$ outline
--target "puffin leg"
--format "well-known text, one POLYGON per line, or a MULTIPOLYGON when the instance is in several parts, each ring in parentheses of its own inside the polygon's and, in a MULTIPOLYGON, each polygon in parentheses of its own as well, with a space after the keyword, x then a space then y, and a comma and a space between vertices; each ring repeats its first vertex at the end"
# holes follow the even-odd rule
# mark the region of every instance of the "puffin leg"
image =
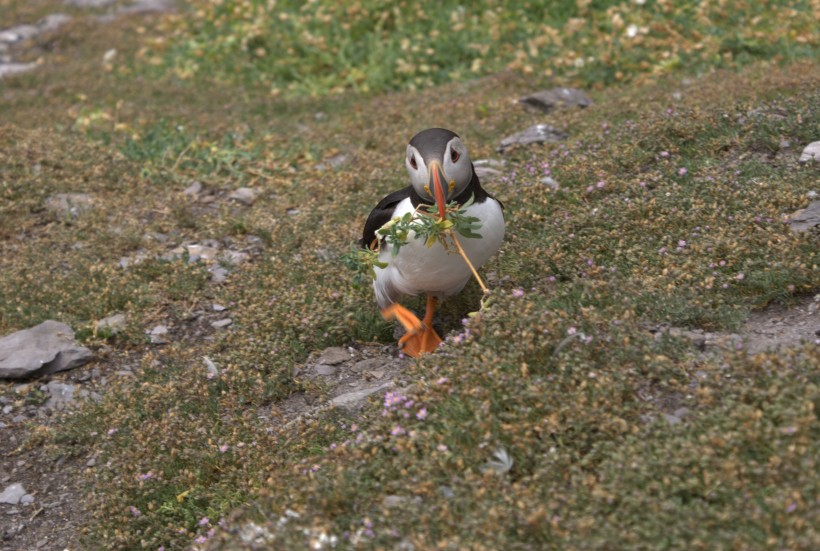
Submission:
POLYGON ((399 304, 393 304, 382 310, 383 317, 387 320, 397 319, 406 330, 406 334, 401 337, 398 342, 399 347, 406 354, 414 358, 422 354, 434 351, 442 341, 432 327, 432 322, 437 300, 433 297, 428 295, 427 302, 427 308, 423 322, 414 314, 399 304))
POLYGON ((421 346, 420 344, 421 353, 431 353, 442 343, 442 339, 433 328, 433 319, 438 300, 431 295, 428 295, 425 316, 422 322, 424 327, 424 331, 421 337, 421 346))

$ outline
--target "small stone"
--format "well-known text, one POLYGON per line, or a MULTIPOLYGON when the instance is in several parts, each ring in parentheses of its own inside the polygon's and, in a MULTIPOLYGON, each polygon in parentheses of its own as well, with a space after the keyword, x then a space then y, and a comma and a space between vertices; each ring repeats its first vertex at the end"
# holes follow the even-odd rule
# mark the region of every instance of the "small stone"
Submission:
POLYGON ((344 165, 348 159, 348 155, 341 153, 339 153, 316 165, 315 168, 318 171, 324 171, 330 169, 337 169, 344 165))
POLYGON ((512 147, 518 145, 527 145, 535 143, 552 142, 562 141, 568 137, 567 133, 547 124, 536 124, 520 132, 507 137, 503 139, 497 149, 501 153, 512 147))
POLYGON ((67 14, 58 13, 54 13, 45 16, 38 22, 38 26, 41 32, 47 32, 55 30, 72 20, 71 16, 67 14))
POLYGON ((97 331, 103 331, 113 335, 118 334, 126 328, 126 319, 125 314, 120 313, 102 319, 97 322, 97 331))
POLYGON ((93 467, 95 466, 97 461, 97 457, 95 456, 91 456, 87 461, 85 465, 87 467, 93 467))
POLYGON ((339 347, 329 347, 323 351, 317 361, 318 364, 327 365, 336 365, 351 359, 351 354, 346 349, 339 347))
POLYGON ((2 410, 3 415, 4 414, 8 414, 12 412, 14 408, 14 406, 12 405, 5 405, 2 410))
POLYGON ((211 274, 211 281, 214 283, 222 283, 226 281, 229 274, 227 269, 220 265, 213 265, 209 270, 211 274))
POLYGON ((317 374, 324 376, 331 376, 337 374, 338 370, 335 366, 329 365, 317 365, 315 369, 316 369, 317 374))
POLYGON ((820 225, 820 201, 813 201, 804 209, 799 210, 788 216, 787 222, 790 226, 793 232, 798 233, 807 232, 820 225))
POLYGON ((166 336, 169 332, 168 326, 163 325, 159 325, 151 329, 148 333, 150 337, 150 342, 153 344, 165 344, 169 342, 166 336))
POLYGON ((374 379, 380 379, 384 376, 386 372, 385 369, 380 369, 370 372, 370 376, 374 379))
POLYGON ((560 188, 560 184, 556 180, 549 176, 544 176, 546 177, 541 178, 540 183, 544 184, 550 188, 554 191, 558 191, 560 188))
POLYGON ((76 387, 72 385, 65 384, 55 381, 51 381, 46 386, 46 392, 50 397, 46 403, 46 407, 53 410, 62 410, 75 403, 73 398, 76 387))
POLYGON ((211 322, 211 326, 216 329, 220 329, 223 328, 230 326, 233 322, 233 320, 229 318, 224 318, 226 319, 223 319, 211 322))
POLYGON ((50 211, 63 216, 77 217, 92 208, 94 201, 93 197, 89 194, 85 193, 60 193, 48 197, 45 202, 45 208, 50 211))
POLYGON ((675 415, 669 414, 664 413, 663 416, 664 418, 670 426, 673 426, 678 424, 681 423, 681 419, 675 415))
POLYGON ((182 192, 185 194, 194 197, 200 194, 203 188, 202 184, 198 181, 194 181, 182 192))
POLYGON ((212 306, 212 310, 216 312, 220 312, 224 311, 228 308, 218 303, 213 303, 212 306))
POLYGON ((29 39, 39 34, 40 30, 36 25, 23 24, 1 31, 0 32, 0 42, 10 43, 14 43, 29 39))
POLYGON ((358 373, 366 372, 371 370, 380 368, 385 364, 385 360, 380 358, 368 358, 360 361, 356 363, 350 368, 353 372, 358 373))
POLYGON ((402 506, 406 504, 408 500, 405 496, 392 495, 388 495, 383 498, 382 504, 384 508, 394 508, 402 506))
POLYGON ((74 332, 68 325, 52 320, 48 320, 32 328, 15 332, 0 339, 0 378, 18 378, 53 373, 78 367, 90 361, 94 354, 87 348, 78 345, 74 339, 74 332))
POLYGON ((26 72, 34 69, 39 65, 35 62, 27 63, 10 63, 0 63, 0 78, 26 72))
POLYGON ((518 102, 525 107, 534 109, 543 112, 549 112, 557 106, 563 106, 567 107, 576 106, 581 108, 585 108, 593 104, 592 100, 580 89, 560 87, 547 90, 541 91, 519 99, 518 102))
POLYGON ((338 407, 354 408, 362 404, 365 399, 371 395, 389 387, 391 383, 385 383, 385 384, 375 387, 368 388, 343 394, 336 397, 331 400, 331 404, 338 407))
POLYGON ((229 198, 239 202, 247 206, 251 206, 254 203, 260 192, 251 188, 243 187, 236 190, 229 195, 229 198))
POLYGON ((115 59, 117 54, 117 50, 112 48, 106 51, 103 56, 103 64, 109 64, 115 59))
POLYGON ((15 483, 6 487, 2 493, 0 493, 0 503, 15 505, 19 503, 22 497, 27 493, 21 484, 15 483))
POLYGON ((34 498, 33 496, 29 494, 24 494, 20 499, 19 503, 25 505, 26 505, 30 504, 34 502, 34 498))
POLYGON ((804 149, 798 161, 800 163, 807 163, 811 161, 818 162, 820 161, 820 141, 816 141, 807 145, 804 149))

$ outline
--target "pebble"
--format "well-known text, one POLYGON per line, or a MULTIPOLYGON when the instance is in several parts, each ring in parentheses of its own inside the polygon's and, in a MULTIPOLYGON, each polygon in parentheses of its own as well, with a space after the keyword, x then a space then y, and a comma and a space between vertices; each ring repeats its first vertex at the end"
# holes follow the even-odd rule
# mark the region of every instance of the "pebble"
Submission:
POLYGON ((62 410, 74 403, 74 393, 76 389, 75 386, 62 383, 55 381, 51 381, 46 386, 46 391, 50 397, 49 398, 46 403, 46 407, 53 410, 62 410))
POLYGON ((252 188, 244 187, 237 189, 229 195, 229 198, 236 201, 241 203, 247 206, 251 206, 257 198, 260 192, 252 188))
POLYGON ((513 146, 520 145, 527 145, 535 143, 552 142, 562 141, 568 137, 567 133, 547 124, 536 124, 522 131, 504 138, 496 150, 502 153, 513 146))
POLYGON ((166 336, 169 331, 168 327, 164 325, 159 325, 151 329, 148 333, 150 337, 150 342, 153 344, 165 344, 169 342, 166 336))
POLYGON ((541 178, 540 182, 555 191, 558 191, 560 188, 560 184, 556 180, 548 176, 544 176, 546 177, 541 178))
POLYGON ((337 347, 329 347, 323 351, 317 361, 318 364, 327 365, 335 365, 351 359, 351 355, 345 348, 337 347))
POLYGON ((126 319, 125 315, 120 313, 102 319, 97 322, 97 331, 106 331, 112 335, 116 335, 126 328, 126 319))
POLYGON ((224 318, 226 319, 223 319, 211 322, 211 326, 216 329, 224 328, 229 326, 233 323, 232 319, 228 318, 224 318))
POLYGON ((807 145, 804 149, 798 161, 800 163, 808 163, 809 161, 820 162, 820 141, 816 141, 807 145))
POLYGON ((194 181, 182 192, 185 194, 194 197, 200 194, 203 189, 202 184, 198 181, 194 181))
POLYGON ((787 222, 794 233, 800 233, 807 232, 820 225, 820 201, 813 201, 805 208, 797 211, 788 216, 787 222))
POLYGON ((224 311, 228 308, 218 303, 213 303, 212 306, 212 310, 216 312, 220 312, 224 311))
POLYGON ((324 376, 331 376, 337 374, 338 370, 335 366, 329 365, 317 365, 316 370, 317 374, 324 376))
POLYGON ((50 211, 58 214, 64 216, 76 217, 92 208, 95 199, 89 194, 85 193, 60 193, 48 197, 45 201, 45 208, 50 211))
POLYGON ((518 103, 527 108, 533 108, 539 111, 548 112, 552 110, 557 106, 564 106, 568 107, 575 106, 582 108, 590 106, 593 102, 583 91, 573 88, 560 87, 537 92, 519 99, 518 103))
POLYGON ((6 487, 2 493, 0 493, 0 503, 15 505, 19 503, 23 496, 27 494, 21 483, 15 483, 6 487))

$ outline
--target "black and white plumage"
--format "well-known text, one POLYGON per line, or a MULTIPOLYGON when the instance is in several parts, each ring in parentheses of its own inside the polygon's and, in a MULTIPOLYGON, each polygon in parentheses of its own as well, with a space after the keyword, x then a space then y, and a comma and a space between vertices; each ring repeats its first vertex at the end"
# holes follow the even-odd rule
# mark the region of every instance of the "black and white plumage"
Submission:
MULTIPOLYGON (((466 210, 466 214, 480 220, 479 238, 460 238, 459 242, 476 270, 496 253, 503 241, 505 225, 501 203, 483 189, 476 174, 467 149, 457 134, 442 128, 431 128, 423 131, 414 136, 407 146, 405 163, 411 180, 410 185, 383 198, 371 212, 365 224, 361 246, 374 248, 378 241, 376 231, 392 219, 416 210, 419 205, 437 205, 443 213, 443 204, 453 201, 463 206, 472 196, 473 202, 466 210)), ((376 268, 374 290, 377 303, 384 313, 403 296, 425 294, 434 301, 460 292, 472 276, 470 268, 460 255, 446 250, 438 241, 429 248, 422 239, 414 239, 411 234, 407 244, 402 246, 397 256, 393 258, 390 243, 381 242, 379 259, 387 264, 386 268, 376 268)), ((428 300, 428 315, 425 320, 433 318, 428 300)))

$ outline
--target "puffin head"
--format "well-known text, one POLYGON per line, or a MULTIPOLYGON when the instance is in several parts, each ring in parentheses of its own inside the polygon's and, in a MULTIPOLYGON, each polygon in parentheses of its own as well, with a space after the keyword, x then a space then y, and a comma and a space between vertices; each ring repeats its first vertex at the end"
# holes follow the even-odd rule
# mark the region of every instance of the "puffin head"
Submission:
POLYGON ((420 132, 411 139, 406 149, 406 165, 413 188, 422 199, 435 203, 442 218, 444 217, 446 203, 466 189, 473 177, 473 168, 467 149, 458 135, 449 130, 441 128, 432 128, 420 132))

